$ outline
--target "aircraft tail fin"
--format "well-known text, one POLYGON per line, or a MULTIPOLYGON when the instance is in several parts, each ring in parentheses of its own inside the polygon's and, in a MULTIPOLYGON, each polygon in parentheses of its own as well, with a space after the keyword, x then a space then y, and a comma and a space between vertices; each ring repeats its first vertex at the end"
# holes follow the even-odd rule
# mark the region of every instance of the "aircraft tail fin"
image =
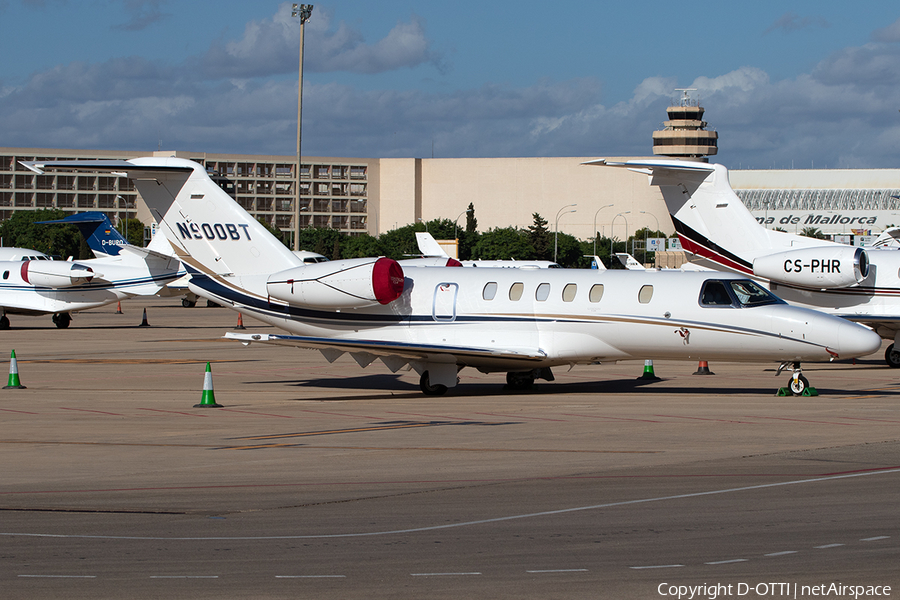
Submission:
POLYGON ((613 162, 601 159, 586 164, 626 168, 649 176, 649 183, 660 188, 683 248, 687 251, 712 260, 738 272, 753 273, 753 258, 774 252, 777 232, 770 231, 761 226, 733 191, 729 182, 727 169, 723 165, 668 159, 654 159, 613 162))
POLYGON ((626 253, 614 253, 618 259, 627 270, 635 270, 642 271, 647 269, 630 254, 626 253))
POLYGON ((143 157, 127 160, 21 162, 24 166, 38 173, 55 170, 70 170, 108 173, 132 179, 142 198, 163 230, 176 255, 185 265, 189 272, 203 273, 212 277, 224 277, 270 273, 298 266, 302 262, 289 249, 237 203, 211 179, 202 165, 189 160, 171 157, 143 157))
POLYGON ((128 243, 113 226, 106 214, 101 212, 86 212, 69 215, 62 219, 38 222, 40 224, 72 224, 76 225, 84 237, 88 245, 97 257, 114 256, 119 254, 121 247, 128 243))
POLYGON ((449 258, 449 256, 437 242, 431 234, 427 232, 415 232, 418 248, 423 255, 427 257, 436 257, 449 258))

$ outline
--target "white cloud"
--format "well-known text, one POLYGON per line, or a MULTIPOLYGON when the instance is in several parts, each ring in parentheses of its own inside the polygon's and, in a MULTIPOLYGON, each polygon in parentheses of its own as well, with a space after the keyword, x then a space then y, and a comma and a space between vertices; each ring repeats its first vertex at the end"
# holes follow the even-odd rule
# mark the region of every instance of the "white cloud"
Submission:
MULTIPOLYGON (((900 147, 900 45, 886 43, 897 23, 872 35, 880 41, 843 50, 825 58, 808 74, 774 82, 766 72, 753 66, 699 76, 689 83, 666 77, 648 77, 638 84, 629 100, 609 106, 602 104, 602 83, 594 78, 539 82, 523 87, 494 84, 443 93, 414 90, 362 90, 348 85, 307 83, 304 93, 304 153, 326 156, 431 157, 432 142, 437 157, 651 155, 653 130, 660 128, 677 86, 697 87, 711 127, 720 133, 718 161, 729 166, 846 166, 895 167, 900 147)), ((272 18, 248 24, 240 38, 216 43, 208 52, 177 65, 155 63, 140 57, 119 58, 102 63, 69 63, 35 74, 23 86, 0 86, 0 140, 6 146, 140 149, 155 150, 161 138, 164 148, 236 153, 291 154, 295 149, 296 79, 270 76, 296 67, 297 23, 284 3, 272 18), (198 82, 195 70, 202 64, 206 77, 198 82)), ((369 44, 358 30, 342 22, 334 25, 324 11, 307 24, 307 68, 369 72, 438 64, 422 24, 416 17, 398 24, 380 40, 369 44)))
MULTIPOLYGON (((362 33, 342 21, 333 30, 330 13, 324 11, 315 13, 305 26, 304 57, 304 69, 313 72, 330 72, 341 71, 372 74, 429 64, 440 70, 445 68, 441 56, 432 49, 422 20, 413 16, 408 23, 400 22, 383 38, 372 44, 367 44, 362 33)), ((211 78, 225 77, 259 77, 296 71, 299 58, 299 19, 291 16, 291 3, 282 3, 273 18, 247 23, 241 39, 215 43, 205 55, 196 59, 204 76, 211 78)))
POLYGON ((811 73, 817 80, 830 85, 852 84, 868 87, 897 86, 900 82, 900 46, 878 43, 871 43, 863 46, 846 48, 833 54, 820 62, 811 73))
POLYGON ((900 42, 900 19, 899 19, 888 26, 875 30, 872 35, 872 39, 877 42, 892 43, 900 42))
POLYGON ((779 30, 785 33, 790 33, 812 27, 828 28, 830 25, 823 17, 802 17, 793 11, 789 11, 776 20, 769 28, 767 28, 763 35, 779 30))

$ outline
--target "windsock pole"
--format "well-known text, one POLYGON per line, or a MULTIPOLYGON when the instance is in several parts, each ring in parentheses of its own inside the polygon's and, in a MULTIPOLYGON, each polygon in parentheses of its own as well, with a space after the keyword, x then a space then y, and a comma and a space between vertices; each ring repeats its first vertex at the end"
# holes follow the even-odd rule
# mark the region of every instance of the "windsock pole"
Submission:
POLYGON ((18 372, 15 350, 12 350, 10 362, 10 369, 8 383, 3 389, 26 389, 26 386, 21 385, 18 372))
POLYGON ((194 408, 219 408, 223 406, 215 402, 212 377, 210 363, 207 361, 204 380, 201 403, 194 405, 194 408))

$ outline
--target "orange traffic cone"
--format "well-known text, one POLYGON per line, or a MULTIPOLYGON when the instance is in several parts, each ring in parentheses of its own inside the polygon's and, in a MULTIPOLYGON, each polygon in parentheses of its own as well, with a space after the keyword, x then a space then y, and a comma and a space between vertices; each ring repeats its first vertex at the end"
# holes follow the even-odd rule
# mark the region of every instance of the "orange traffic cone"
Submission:
POLYGON ((143 310, 143 315, 141 324, 138 326, 143 327, 148 327, 150 326, 148 322, 147 315, 147 311, 145 307, 143 310))
POLYGON ((714 375, 714 373, 710 371, 708 366, 708 362, 700 359, 697 371, 692 374, 697 375, 714 375))
POLYGON ((123 312, 121 308, 121 304, 120 300, 117 304, 117 310, 115 314, 123 314, 123 312))
POLYGON ((235 330, 244 330, 245 328, 242 321, 242 313, 239 312, 238 315, 237 326, 236 324, 235 330))

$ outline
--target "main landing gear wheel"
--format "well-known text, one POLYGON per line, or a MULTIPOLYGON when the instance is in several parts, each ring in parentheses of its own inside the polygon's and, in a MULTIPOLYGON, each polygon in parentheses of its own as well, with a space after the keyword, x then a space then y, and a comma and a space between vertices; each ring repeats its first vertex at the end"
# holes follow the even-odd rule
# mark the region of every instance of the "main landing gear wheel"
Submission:
POLYGON ((433 396, 442 395, 448 390, 447 386, 440 384, 431 385, 430 383, 428 370, 421 374, 419 385, 424 394, 433 396))
POLYGON ((900 352, 894 350, 896 345, 892 344, 887 347, 885 354, 885 360, 888 365, 893 368, 900 368, 900 352))
POLYGON ((524 372, 508 372, 506 376, 507 385, 510 389, 521 390, 530 389, 534 383, 535 377, 532 371, 528 371, 524 372))
POLYGON ((182 306, 185 308, 192 308, 196 306, 196 301, 189 300, 188 298, 183 298, 182 301, 182 306))
POLYGON ((789 380, 788 387, 794 396, 798 396, 802 395, 804 391, 809 387, 809 381, 803 376, 801 375, 795 379, 793 377, 789 380))
POLYGON ((56 327, 62 329, 68 327, 71 321, 71 316, 67 313, 58 313, 53 315, 52 320, 56 327))

